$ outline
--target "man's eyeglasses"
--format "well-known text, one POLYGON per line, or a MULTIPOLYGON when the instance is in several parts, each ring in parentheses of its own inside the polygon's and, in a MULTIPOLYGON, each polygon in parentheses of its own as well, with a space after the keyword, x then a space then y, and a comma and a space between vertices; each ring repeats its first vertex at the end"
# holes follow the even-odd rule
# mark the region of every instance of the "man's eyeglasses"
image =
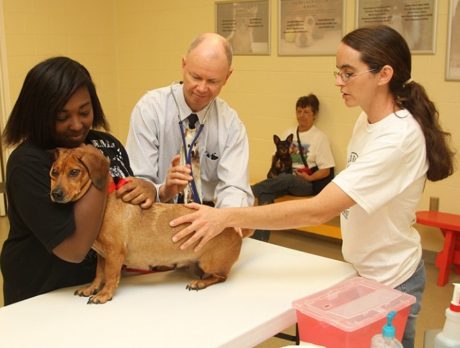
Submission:
POLYGON ((366 73, 376 71, 376 69, 371 69, 360 73, 348 72, 334 71, 333 73, 335 78, 340 77, 340 78, 344 84, 345 83, 349 82, 352 78, 357 77, 366 73))

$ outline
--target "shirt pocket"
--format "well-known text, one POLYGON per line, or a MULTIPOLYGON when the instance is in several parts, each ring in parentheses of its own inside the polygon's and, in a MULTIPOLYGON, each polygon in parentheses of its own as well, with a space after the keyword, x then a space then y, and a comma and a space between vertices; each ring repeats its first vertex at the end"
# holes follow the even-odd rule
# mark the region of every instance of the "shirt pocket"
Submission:
POLYGON ((201 171, 201 177, 206 180, 211 182, 213 181, 217 181, 218 175, 217 171, 220 160, 220 154, 213 152, 209 152, 205 150, 201 159, 200 169, 201 171))

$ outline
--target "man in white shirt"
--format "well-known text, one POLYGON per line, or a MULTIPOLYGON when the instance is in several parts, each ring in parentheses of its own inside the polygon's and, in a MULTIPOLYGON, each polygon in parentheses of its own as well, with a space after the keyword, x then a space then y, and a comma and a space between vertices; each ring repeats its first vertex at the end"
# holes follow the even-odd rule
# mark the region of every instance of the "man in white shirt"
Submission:
POLYGON ((150 91, 141 98, 132 111, 131 122, 126 147, 134 174, 153 182, 156 188, 157 201, 166 202, 177 202, 179 194, 192 182, 201 183, 192 187, 201 187, 195 198, 200 202, 221 207, 248 206, 253 204, 253 197, 248 178, 248 166, 249 150, 246 129, 235 111, 224 101, 217 96, 232 73, 232 54, 231 47, 225 38, 215 33, 204 33, 193 41, 186 55, 182 58, 183 82, 150 91), (181 162, 180 152, 186 155, 192 151, 186 141, 188 128, 197 129, 194 142, 199 159, 199 170, 192 173, 190 161, 181 162), (196 113, 199 123, 190 127, 188 116, 196 113))

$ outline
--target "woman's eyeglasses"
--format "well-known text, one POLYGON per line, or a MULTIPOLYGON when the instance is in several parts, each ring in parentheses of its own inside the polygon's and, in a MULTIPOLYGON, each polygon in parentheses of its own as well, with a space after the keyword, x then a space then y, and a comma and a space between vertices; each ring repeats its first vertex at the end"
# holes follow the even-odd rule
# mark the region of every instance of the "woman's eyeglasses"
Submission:
POLYGON ((352 79, 352 78, 357 77, 366 73, 376 71, 376 69, 371 69, 360 73, 348 72, 334 71, 333 74, 335 78, 340 77, 341 81, 346 84, 348 82, 352 79))

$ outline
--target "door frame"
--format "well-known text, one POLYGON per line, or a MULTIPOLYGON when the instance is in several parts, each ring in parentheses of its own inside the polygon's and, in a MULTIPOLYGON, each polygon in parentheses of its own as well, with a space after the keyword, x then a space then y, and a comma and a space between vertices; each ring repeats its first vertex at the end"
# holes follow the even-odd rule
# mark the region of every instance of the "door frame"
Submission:
MULTIPOLYGON (((0 117, 0 132, 3 132, 4 124, 5 126, 10 110, 10 95, 8 73, 6 46, 4 23, 3 0, 0 0, 0 117)), ((6 205, 5 182, 4 183, 6 163, 8 154, 4 149, 2 145, 2 141, 0 141, 0 216, 6 215, 6 205)))

